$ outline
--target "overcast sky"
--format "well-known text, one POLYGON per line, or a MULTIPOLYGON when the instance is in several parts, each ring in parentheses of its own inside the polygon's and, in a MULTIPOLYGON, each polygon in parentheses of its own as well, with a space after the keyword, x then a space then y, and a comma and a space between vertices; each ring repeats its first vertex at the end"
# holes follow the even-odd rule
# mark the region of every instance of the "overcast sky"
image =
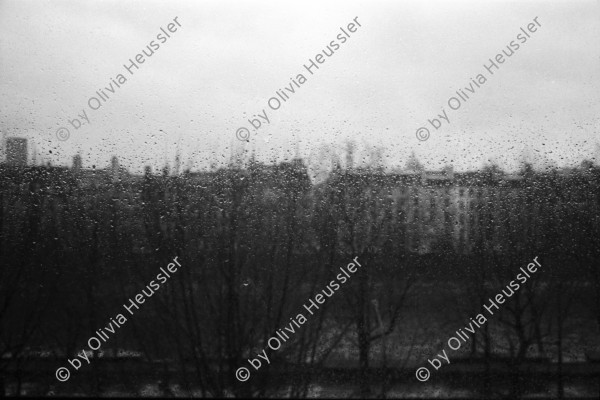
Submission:
POLYGON ((313 158, 322 144, 341 146, 350 139, 361 148, 383 147, 386 165, 403 165, 413 150, 430 170, 453 164, 457 170, 473 169, 493 161, 509 171, 525 158, 542 165, 573 166, 600 153, 600 1, 480 1, 452 2, 346 1, 272 2, 134 1, 62 1, 0 0, 0 134, 27 137, 39 158, 57 165, 70 165, 73 154, 82 153, 84 167, 108 165, 111 155, 118 155, 121 163, 137 173, 147 164, 157 167, 173 162, 178 145, 185 165, 197 170, 229 162, 232 152, 255 151, 259 160, 287 160, 299 151, 301 156, 313 158), (357 17, 361 25, 312 76, 303 68, 357 17), (536 18, 541 25, 491 76, 484 67, 536 18), (277 111, 269 109, 266 102, 301 73, 307 79, 277 111), (243 142, 235 139, 238 127, 251 127, 247 119, 265 109, 270 120, 243 142), (153 40, 161 45, 131 76, 124 67, 153 40), (176 16, 181 26, 163 44, 157 36, 176 16), (450 110, 447 102, 459 88, 469 95, 458 110, 450 110), (91 110, 88 101, 100 88, 110 97, 96 110, 91 110), (427 122, 445 109, 450 122, 435 130, 427 122), (488 80, 472 93, 464 91, 474 77, 485 72, 488 80), (90 121, 75 130, 68 122, 85 110, 90 121), (128 79, 111 93, 104 89, 121 73, 128 79), (428 141, 417 141, 415 129, 428 126, 431 135, 428 141), (70 128, 70 139, 59 142, 55 133, 60 126, 70 128))

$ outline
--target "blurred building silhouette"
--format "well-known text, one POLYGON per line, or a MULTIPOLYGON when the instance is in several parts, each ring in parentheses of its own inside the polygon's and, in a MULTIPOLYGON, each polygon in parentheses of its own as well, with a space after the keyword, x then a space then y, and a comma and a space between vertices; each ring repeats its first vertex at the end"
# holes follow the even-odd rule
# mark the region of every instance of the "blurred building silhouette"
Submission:
MULTIPOLYGON (((391 206, 391 218, 388 223, 397 230, 404 232, 400 244, 407 252, 423 254, 448 251, 464 254, 469 254, 476 250, 499 253, 508 251, 516 245, 506 238, 520 238, 518 245, 529 246, 539 243, 546 234, 545 228, 555 222, 548 220, 565 208, 569 208, 574 213, 587 213, 597 215, 600 199, 600 169, 584 163, 580 169, 559 170, 549 173, 541 173, 526 169, 517 174, 506 174, 493 166, 480 171, 455 173, 450 166, 440 171, 426 171, 413 160, 415 167, 398 173, 383 173, 370 169, 358 169, 342 171, 332 175, 324 184, 339 188, 361 188, 365 200, 376 197, 378 213, 384 213, 391 206)), ((345 201, 349 203, 357 196, 356 191, 346 191, 345 201)))
POLYGON ((82 168, 82 160, 81 155, 78 154, 73 157, 73 159, 72 168, 75 173, 79 172, 82 168))
POLYGON ((27 165, 27 139, 14 137, 10 137, 6 139, 6 164, 13 166, 23 166, 23 167, 27 165))
MULTIPOLYGON (((389 240, 409 253, 423 254, 445 252, 468 254, 478 251, 491 252, 509 252, 519 246, 533 246, 547 235, 549 227, 572 215, 598 215, 600 184, 600 169, 587 162, 580 167, 541 173, 525 167, 519 174, 506 174, 496 167, 470 172, 455 172, 451 166, 438 171, 426 171, 414 156, 403 171, 386 173, 379 168, 356 168, 350 159, 347 169, 337 169, 323 182, 312 185, 304 161, 300 159, 269 165, 252 160, 245 168, 233 167, 201 172, 163 173, 153 174, 148 166, 143 174, 131 174, 113 156, 102 169, 93 165, 84 169, 81 155, 74 156, 72 168, 34 166, 23 169, 27 160, 27 140, 9 137, 9 162, 0 171, 0 179, 5 179, 3 192, 15 191, 15 196, 25 196, 43 189, 44 195, 53 197, 57 203, 72 201, 75 194, 90 208, 100 200, 109 199, 115 208, 131 215, 131 223, 141 227, 142 204, 151 204, 167 216, 177 207, 195 209, 194 215, 215 215, 216 224, 228 223, 229 215, 224 206, 235 200, 241 205, 250 200, 257 213, 283 214, 286 209, 282 201, 303 202, 303 212, 310 214, 319 206, 324 207, 336 223, 345 217, 339 211, 362 207, 365 211, 356 214, 354 230, 365 231, 372 228, 395 233, 389 240)), ((140 243, 138 248, 152 248, 146 243, 140 243)), ((170 226, 167 232, 175 232, 178 226, 170 226)))

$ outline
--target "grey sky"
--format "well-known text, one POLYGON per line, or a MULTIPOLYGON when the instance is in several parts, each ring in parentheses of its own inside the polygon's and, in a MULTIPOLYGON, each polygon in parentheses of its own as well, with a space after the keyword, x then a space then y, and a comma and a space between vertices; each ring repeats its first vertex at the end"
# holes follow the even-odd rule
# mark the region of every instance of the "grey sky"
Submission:
POLYGON ((166 159, 172 165, 178 141, 184 164, 197 169, 228 162, 232 151, 255 150, 260 160, 292 158, 297 148, 305 158, 323 142, 339 146, 351 139, 361 148, 376 146, 384 147, 387 165, 404 165, 411 150, 432 170, 451 163, 459 170, 477 168, 491 160, 510 170, 525 156, 539 165, 575 166, 584 158, 600 157, 600 123, 600 1, 538 2, 471 1, 465 2, 308 2, 96 1, 30 1, 0 0, 0 133, 25 137, 37 146, 38 159, 69 166, 73 155, 81 151, 85 167, 107 165, 113 153, 134 172, 140 172, 145 164, 162 165, 166 159), (470 81, 537 16, 541 26, 457 111, 450 111, 446 101, 470 81), (96 90, 106 87, 145 46, 176 16, 182 26, 122 84, 98 110, 92 112, 87 103, 96 90), (356 16, 362 25, 312 76, 303 68, 356 16), (308 79, 278 111, 268 109, 267 100, 301 73, 308 79), (237 141, 234 133, 239 126, 250 127, 247 119, 266 108, 271 122, 251 134, 250 143, 237 141), (436 131, 426 122, 446 109, 451 120, 436 131), (85 108, 91 123, 75 130, 67 123, 85 108), (432 135, 425 143, 416 140, 415 129, 428 125, 432 135), (71 129, 70 140, 59 142, 54 133, 61 125, 71 129))

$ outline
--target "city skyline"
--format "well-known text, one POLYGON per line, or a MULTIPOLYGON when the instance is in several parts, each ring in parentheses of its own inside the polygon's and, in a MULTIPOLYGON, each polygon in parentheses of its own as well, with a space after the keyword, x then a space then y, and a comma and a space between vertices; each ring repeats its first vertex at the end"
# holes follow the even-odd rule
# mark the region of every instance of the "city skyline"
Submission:
POLYGON ((273 160, 261 161, 256 159, 254 154, 244 157, 236 157, 232 154, 228 164, 224 165, 213 164, 209 167, 201 170, 193 170, 187 166, 183 166, 178 152, 172 164, 168 162, 153 169, 152 165, 145 165, 142 172, 137 170, 132 171, 126 166, 120 164, 119 156, 115 154, 110 155, 105 164, 85 164, 83 157, 80 153, 73 155, 68 165, 55 165, 50 162, 37 158, 35 145, 30 149, 25 138, 13 137, 8 137, 3 140, 3 146, 6 150, 0 165, 4 164, 12 166, 29 167, 56 167, 77 170, 119 170, 133 176, 141 176, 149 171, 153 174, 162 174, 167 173, 172 176, 178 175, 185 172, 200 173, 205 172, 214 172, 220 169, 234 168, 249 169, 253 164, 268 167, 275 167, 300 161, 307 170, 312 183, 320 183, 332 176, 336 170, 372 173, 378 173, 386 175, 403 174, 421 174, 425 180, 431 173, 436 179, 440 178, 453 180, 455 175, 474 173, 492 169, 506 177, 515 177, 521 175, 526 168, 530 168, 537 173, 545 173, 553 171, 564 173, 585 169, 591 166, 600 167, 594 158, 581 160, 580 164, 570 167, 566 166, 560 167, 553 165, 545 167, 525 158, 521 159, 517 170, 504 170, 498 164, 490 163, 473 169, 460 171, 455 169, 454 164, 446 164, 442 168, 432 169, 423 164, 413 152, 404 160, 404 164, 396 167, 391 167, 382 163, 381 154, 375 149, 366 149, 372 151, 367 162, 357 163, 354 158, 356 149, 350 142, 347 149, 334 148, 330 146, 324 148, 325 154, 328 158, 315 162, 310 158, 303 158, 298 154, 289 160, 273 160), (333 151, 337 149, 344 152, 340 154, 333 151))

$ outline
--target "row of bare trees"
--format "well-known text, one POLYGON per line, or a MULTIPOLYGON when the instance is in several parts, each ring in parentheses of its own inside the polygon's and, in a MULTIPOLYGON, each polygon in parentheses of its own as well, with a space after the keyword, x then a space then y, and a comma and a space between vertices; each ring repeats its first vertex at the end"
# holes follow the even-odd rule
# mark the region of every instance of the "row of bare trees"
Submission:
MULTIPOLYGON (((600 275, 598 271, 598 176, 583 171, 577 182, 564 180, 557 175, 541 177, 530 171, 518 195, 472 201, 469 212, 476 223, 471 233, 472 251, 463 255, 447 244, 433 254, 411 254, 407 234, 417 232, 422 214, 412 218, 390 194, 390 188, 367 175, 340 173, 326 183, 314 187, 299 165, 284 164, 271 168, 225 169, 200 177, 146 174, 141 182, 107 180, 92 185, 70 171, 36 168, 25 171, 0 170, 0 393, 24 394, 23 383, 32 383, 40 395, 52 390, 102 394, 119 382, 136 392, 149 382, 160 382, 160 388, 167 396, 176 387, 185 394, 205 396, 308 396, 312 387, 332 365, 332 360, 346 360, 356 373, 357 396, 385 395, 395 382, 387 369, 406 365, 411 356, 391 350, 401 342, 410 349, 438 341, 443 332, 431 332, 416 323, 414 304, 429 301, 420 289, 427 283, 438 283, 440 297, 452 282, 461 292, 448 294, 456 299, 455 313, 444 312, 447 326, 460 326, 514 277, 515 268, 539 254, 545 267, 540 278, 530 282, 472 341, 470 353, 485 359, 488 373, 481 391, 492 392, 491 361, 495 355, 504 354, 515 364, 515 371, 533 351, 540 357, 554 351, 562 361, 567 333, 588 314, 571 312, 576 304, 587 307, 600 326, 600 275), (92 364, 72 374, 71 380, 58 386, 53 371, 84 348, 87 340, 176 255, 184 266, 125 325, 94 357, 92 364), (265 346, 267 340, 301 310, 304 303, 333 279, 339 268, 358 255, 362 265, 360 272, 319 310, 263 367, 242 384, 235 377, 234 371, 265 346), (148 371, 110 357, 122 349, 140 352, 148 371), (587 290, 594 295, 593 300, 576 295, 587 290), (593 286, 581 288, 589 276, 593 286), (493 233, 502 225, 502 236, 493 233)), ((523 385, 514 374, 512 395, 521 396, 523 385)))

